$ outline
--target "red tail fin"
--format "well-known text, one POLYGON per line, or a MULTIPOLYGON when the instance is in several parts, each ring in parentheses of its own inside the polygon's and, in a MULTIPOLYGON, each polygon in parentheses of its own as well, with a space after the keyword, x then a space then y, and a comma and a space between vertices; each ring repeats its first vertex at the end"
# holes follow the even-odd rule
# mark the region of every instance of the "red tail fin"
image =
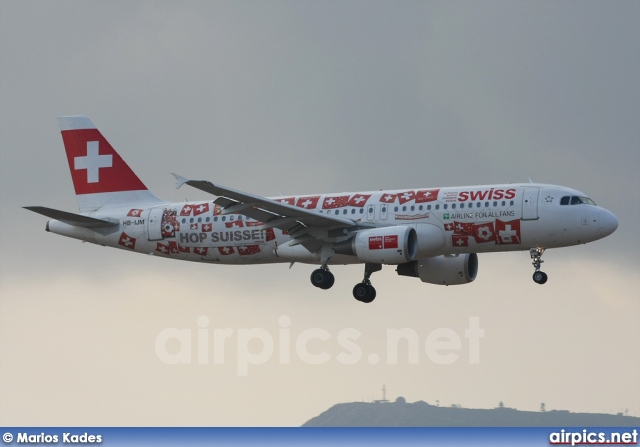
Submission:
POLYGON ((69 116, 58 118, 72 178, 80 209, 84 212, 93 211, 107 205, 115 205, 145 202, 151 203, 161 201, 151 193, 133 171, 124 161, 88 118, 83 116, 69 116))

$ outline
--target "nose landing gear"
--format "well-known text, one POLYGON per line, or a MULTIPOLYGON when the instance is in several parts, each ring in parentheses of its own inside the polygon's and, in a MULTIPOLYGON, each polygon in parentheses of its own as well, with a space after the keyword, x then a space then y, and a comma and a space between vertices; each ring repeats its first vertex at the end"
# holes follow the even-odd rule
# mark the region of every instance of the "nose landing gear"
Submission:
POLYGON ((530 254, 535 271, 533 275, 533 281, 541 285, 546 283, 548 279, 548 275, 540 270, 541 264, 544 262, 541 258, 546 248, 530 248, 530 254))

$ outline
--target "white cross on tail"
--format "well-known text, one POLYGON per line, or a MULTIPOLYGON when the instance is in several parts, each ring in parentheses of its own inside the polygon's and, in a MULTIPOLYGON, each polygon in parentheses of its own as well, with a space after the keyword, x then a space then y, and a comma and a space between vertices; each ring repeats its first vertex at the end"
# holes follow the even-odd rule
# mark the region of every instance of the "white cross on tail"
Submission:
POLYGON ((113 165, 112 155, 99 155, 99 141, 87 141, 87 155, 82 157, 74 157, 74 170, 87 169, 87 183, 95 183, 99 182, 99 168, 105 168, 112 167, 113 165))

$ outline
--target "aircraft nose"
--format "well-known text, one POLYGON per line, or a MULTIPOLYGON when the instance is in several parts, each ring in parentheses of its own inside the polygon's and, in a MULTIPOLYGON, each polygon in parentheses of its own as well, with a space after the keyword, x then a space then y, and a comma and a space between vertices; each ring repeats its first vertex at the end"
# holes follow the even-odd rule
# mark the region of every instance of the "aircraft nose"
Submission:
POLYGON ((600 210, 599 231, 602 237, 607 236, 611 234, 617 229, 618 225, 618 221, 615 215, 607 210, 600 210))

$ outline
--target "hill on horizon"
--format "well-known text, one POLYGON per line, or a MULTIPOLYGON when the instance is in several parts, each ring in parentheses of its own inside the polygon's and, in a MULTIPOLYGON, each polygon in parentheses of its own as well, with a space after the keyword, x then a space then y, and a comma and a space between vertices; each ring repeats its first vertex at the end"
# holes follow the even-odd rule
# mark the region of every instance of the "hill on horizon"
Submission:
POLYGON ((503 407, 492 409, 468 409, 457 406, 451 407, 442 407, 431 405, 423 401, 408 403, 401 397, 394 402, 378 402, 370 403, 360 402, 336 404, 318 416, 311 419, 301 426, 306 427, 552 427, 556 426, 569 427, 578 427, 640 426, 640 418, 631 416, 591 413, 572 413, 566 410, 555 410, 535 412, 503 407))

